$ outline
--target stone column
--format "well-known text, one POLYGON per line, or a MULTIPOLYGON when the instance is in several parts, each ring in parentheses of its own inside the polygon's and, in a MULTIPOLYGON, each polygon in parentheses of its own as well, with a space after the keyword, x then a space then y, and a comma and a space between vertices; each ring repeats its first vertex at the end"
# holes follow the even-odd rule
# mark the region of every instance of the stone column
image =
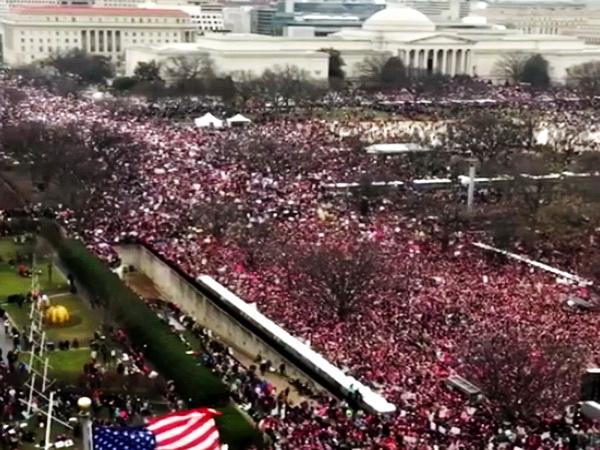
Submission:
POLYGON ((440 50, 442 51, 441 60, 440 58, 441 66, 439 72, 442 74, 446 74, 447 72, 446 62, 447 54, 447 50, 445 49, 440 50))
POLYGON ((464 50, 459 48, 456 52, 455 57, 455 73, 457 74, 461 74, 463 73, 462 68, 462 57, 464 50))

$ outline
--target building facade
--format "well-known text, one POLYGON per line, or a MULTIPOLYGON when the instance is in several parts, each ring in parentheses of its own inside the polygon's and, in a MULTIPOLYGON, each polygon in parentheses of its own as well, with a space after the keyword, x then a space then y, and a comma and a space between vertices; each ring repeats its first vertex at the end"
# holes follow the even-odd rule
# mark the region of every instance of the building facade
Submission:
POLYGON ((268 6, 261 6, 251 9, 251 34, 270 35, 275 35, 275 16, 277 12, 275 8, 268 6))
POLYGON ((159 45, 129 48, 126 52, 126 71, 131 74, 139 61, 164 61, 173 55, 190 53, 205 54, 215 61, 216 69, 224 73, 251 71, 257 74, 274 66, 296 65, 309 70, 314 78, 326 79, 328 58, 322 49, 337 49, 346 63, 344 69, 349 77, 360 76, 360 65, 366 58, 378 53, 401 58, 406 66, 411 69, 449 75, 465 74, 499 82, 505 81, 495 68, 504 56, 515 53, 540 54, 548 60, 550 75, 553 81, 562 82, 566 79, 569 67, 600 58, 600 46, 590 45, 573 36, 529 34, 488 24, 480 17, 468 17, 456 24, 436 25, 422 13, 401 3, 388 1, 387 7, 373 15, 365 21, 360 29, 346 29, 325 37, 278 37, 241 34, 213 35, 200 37, 195 44, 177 45, 159 45))
POLYGON ((223 8, 224 29, 230 32, 247 34, 251 32, 251 26, 252 6, 240 6, 238 7, 227 7, 223 8))
POLYGON ((490 21, 531 34, 545 34, 574 36, 584 40, 587 44, 600 44, 600 10, 599 6, 576 3, 568 4, 536 4, 504 3, 492 4, 479 12, 490 21))
MULTIPOLYGON (((374 14, 386 7, 385 1, 367 0, 346 1, 342 0, 306 0, 302 1, 288 0, 280 0, 273 6, 256 8, 253 33, 276 36, 306 36, 311 34, 317 37, 323 37, 340 31, 345 28, 360 28, 365 21, 374 14)), ((459 20, 469 14, 470 8, 470 0, 408 0, 407 4, 423 13, 430 19, 436 23, 442 23, 459 20)))
POLYGON ((449 21, 455 21, 463 18, 469 15, 471 8, 471 2, 468 0, 410 0, 407 4, 411 7, 421 12, 437 23, 443 23, 449 21))
POLYGON ((158 10, 117 8, 65 7, 20 7, 11 9, 3 21, 4 31, 4 54, 5 62, 14 66, 22 65, 45 59, 52 55, 73 49, 80 49, 90 54, 106 56, 118 65, 122 62, 125 49, 132 46, 171 44, 192 42, 195 38, 195 28, 191 23, 189 15, 181 11, 164 9, 158 10))
MULTIPOLYGON (((223 31, 224 29, 224 24, 223 9, 222 5, 215 3, 205 3, 203 4, 169 5, 169 9, 176 9, 184 12, 190 16, 190 22, 196 26, 198 32, 223 31)), ((165 5, 161 3, 142 3, 138 5, 140 8, 153 9, 164 9, 165 5)))

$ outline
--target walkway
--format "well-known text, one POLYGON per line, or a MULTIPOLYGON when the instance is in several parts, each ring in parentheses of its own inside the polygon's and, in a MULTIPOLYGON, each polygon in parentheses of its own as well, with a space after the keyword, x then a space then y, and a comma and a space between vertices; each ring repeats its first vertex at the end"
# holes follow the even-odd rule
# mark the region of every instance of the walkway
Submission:
POLYGON ((5 330, 3 321, 1 321, 0 326, 0 347, 2 350, 2 357, 5 358, 8 352, 9 351, 13 349, 13 342, 11 337, 5 333, 5 330))
MULTIPOLYGON (((143 274, 138 272, 134 272, 125 275, 124 280, 127 285, 135 292, 142 297, 146 299, 157 299, 170 300, 162 294, 150 278, 143 274)), ((286 378, 281 376, 277 373, 269 372, 262 377, 278 389, 276 390, 280 392, 287 388, 291 389, 288 399, 294 404, 299 403, 308 399, 300 395, 294 386, 292 386, 286 378)), ((252 360, 254 355, 248 355, 241 351, 236 346, 234 342, 228 342, 222 341, 232 348, 234 358, 238 360, 243 366, 248 367, 256 363, 252 360)))

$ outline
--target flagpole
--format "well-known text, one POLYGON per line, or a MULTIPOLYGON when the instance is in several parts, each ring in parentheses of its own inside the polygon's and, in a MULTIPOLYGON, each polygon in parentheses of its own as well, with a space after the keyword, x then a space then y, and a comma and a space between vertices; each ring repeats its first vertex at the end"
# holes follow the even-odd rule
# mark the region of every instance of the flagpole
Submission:
POLYGON ((34 372, 30 381, 30 390, 28 398, 27 409, 27 414, 30 414, 32 409, 33 395, 35 388, 35 383, 36 375, 34 372))
POLYGON ((55 391, 51 391, 49 401, 47 418, 45 434, 44 450, 48 450, 53 446, 50 442, 51 438, 52 416, 53 412, 54 392, 55 391))
POLYGON ((82 430, 83 450, 93 450, 91 427, 90 406, 91 408, 92 400, 87 397, 80 397, 77 402, 79 409, 80 407, 79 419, 82 430))

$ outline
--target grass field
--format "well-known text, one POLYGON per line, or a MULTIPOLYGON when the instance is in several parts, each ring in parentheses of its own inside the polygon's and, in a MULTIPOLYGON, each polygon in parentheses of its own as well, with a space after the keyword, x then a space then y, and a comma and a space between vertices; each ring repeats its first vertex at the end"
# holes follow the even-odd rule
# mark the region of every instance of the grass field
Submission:
POLYGON ((77 339, 82 346, 88 346, 90 340, 93 336, 94 331, 98 329, 100 323, 86 303, 78 296, 71 294, 63 294, 50 297, 50 301, 51 305, 60 305, 65 306, 71 315, 71 319, 69 323, 59 326, 47 325, 45 329, 48 337, 52 341, 77 339))
MULTIPOLYGON (((49 292, 51 305, 64 305, 71 314, 71 320, 68 324, 61 326, 46 326, 47 340, 53 341, 78 339, 82 346, 88 346, 94 331, 99 327, 99 322, 88 306, 80 297, 66 292, 67 282, 59 271, 47 262, 43 262, 37 266, 41 273, 39 280, 42 291, 49 292)), ((23 329, 29 325, 30 304, 24 304, 21 308, 16 304, 6 304, 6 298, 10 295, 19 293, 24 294, 31 290, 31 279, 22 277, 17 272, 16 267, 9 265, 8 261, 14 259, 19 248, 9 237, 8 239, 0 239, 0 305, 6 310, 17 327, 23 329)))
MULTIPOLYGON (((9 265, 9 261, 14 260, 19 247, 9 238, 4 239, 0 239, 0 301, 4 301, 7 296, 14 294, 25 294, 31 290, 31 279, 20 276, 17 272, 17 267, 9 265)), ((40 287, 44 291, 58 291, 67 287, 67 283, 58 270, 54 268, 46 261, 41 261, 38 265, 38 270, 42 272, 39 276, 40 287)))
MULTIPOLYGON (((83 371, 83 366, 90 361, 91 350, 88 348, 82 348, 78 349, 72 349, 65 351, 57 350, 45 353, 49 360, 49 378, 57 380, 58 384, 62 386, 71 385, 76 385, 83 371)), ((30 357, 29 352, 23 352, 20 356, 20 360, 29 365, 30 357)), ((41 371, 40 363, 36 363, 35 367, 41 371)))
MULTIPOLYGON (((47 340, 56 342, 60 340, 70 340, 77 339, 81 346, 88 346, 94 332, 100 325, 98 320, 85 302, 78 296, 68 293, 54 295, 50 297, 50 305, 64 305, 70 313, 72 319, 67 324, 58 326, 48 325, 45 328, 47 340)), ((21 329, 29 325, 30 304, 26 304, 20 307, 16 304, 4 304, 2 305, 18 328, 21 329)))
POLYGON ((66 351, 59 351, 59 350, 48 353, 49 359, 49 365, 53 367, 50 371, 50 376, 58 380, 63 385, 72 385, 76 384, 80 376, 83 372, 83 366, 90 361, 90 348, 85 348, 83 349, 73 349, 66 351))

